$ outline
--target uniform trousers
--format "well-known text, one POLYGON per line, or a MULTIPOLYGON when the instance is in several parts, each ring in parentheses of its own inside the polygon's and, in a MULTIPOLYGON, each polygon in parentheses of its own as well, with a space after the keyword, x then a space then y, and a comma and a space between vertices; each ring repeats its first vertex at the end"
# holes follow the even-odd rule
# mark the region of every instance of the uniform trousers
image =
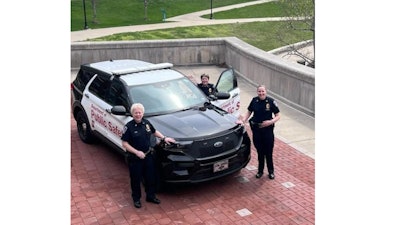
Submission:
POLYGON ((264 128, 256 128, 252 129, 253 135, 253 139, 254 145, 257 150, 258 156, 258 173, 263 173, 265 162, 267 165, 268 173, 270 174, 274 173, 273 157, 274 139, 274 128, 272 127, 266 127, 264 128))
POLYGON ((154 162, 154 158, 152 154, 147 154, 145 158, 141 159, 135 156, 130 156, 129 159, 130 185, 131 184, 132 197, 134 201, 139 201, 141 197, 141 181, 144 180, 145 191, 146 193, 146 198, 152 199, 155 197, 156 185, 155 166, 154 162))

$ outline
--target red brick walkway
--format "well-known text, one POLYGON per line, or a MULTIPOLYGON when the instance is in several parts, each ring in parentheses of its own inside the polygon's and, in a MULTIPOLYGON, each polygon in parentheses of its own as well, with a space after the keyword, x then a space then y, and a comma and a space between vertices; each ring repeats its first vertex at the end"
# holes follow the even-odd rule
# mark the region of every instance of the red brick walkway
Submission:
POLYGON ((78 136, 75 121, 71 117, 71 224, 164 224, 249 224, 253 225, 260 224, 276 225, 315 224, 315 164, 314 160, 277 139, 274 151, 275 175, 275 180, 269 180, 265 175, 260 179, 254 178, 257 171, 257 156, 254 148, 252 148, 252 158, 248 166, 235 175, 204 184, 193 186, 181 187, 171 192, 157 194, 158 198, 162 201, 160 205, 151 204, 142 199, 142 208, 138 209, 134 207, 131 198, 128 169, 122 157, 112 151, 107 145, 101 143, 90 145, 83 143, 78 136))

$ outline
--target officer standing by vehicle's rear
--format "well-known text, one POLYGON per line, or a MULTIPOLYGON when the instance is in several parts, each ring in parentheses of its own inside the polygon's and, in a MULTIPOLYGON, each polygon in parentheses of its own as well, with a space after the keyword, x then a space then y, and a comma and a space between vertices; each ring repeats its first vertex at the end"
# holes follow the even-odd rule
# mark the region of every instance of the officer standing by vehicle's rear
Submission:
POLYGON ((122 146, 125 148, 129 155, 128 159, 129 167, 131 188, 133 201, 136 208, 140 208, 141 204, 140 200, 141 196, 141 182, 143 177, 145 182, 146 200, 148 202, 159 204, 160 200, 155 196, 156 188, 156 175, 154 159, 150 149, 150 141, 152 133, 155 136, 160 138, 168 144, 175 141, 174 139, 165 136, 155 129, 149 121, 143 118, 144 112, 144 107, 141 103, 136 103, 131 106, 131 112, 133 119, 125 125, 123 134, 121 138, 122 140, 122 146))
POLYGON ((253 134, 253 141, 258 153, 258 173, 256 174, 256 178, 260 178, 263 174, 264 168, 264 161, 266 161, 268 172, 269 173, 268 177, 271 179, 275 179, 274 170, 273 159, 274 137, 274 126, 276 122, 280 119, 280 111, 276 102, 273 98, 268 97, 267 94, 266 87, 263 85, 259 85, 257 88, 257 95, 259 96, 253 98, 248 107, 248 111, 244 115, 240 115, 238 123, 245 123, 252 113, 253 117, 249 120, 251 129, 253 134))

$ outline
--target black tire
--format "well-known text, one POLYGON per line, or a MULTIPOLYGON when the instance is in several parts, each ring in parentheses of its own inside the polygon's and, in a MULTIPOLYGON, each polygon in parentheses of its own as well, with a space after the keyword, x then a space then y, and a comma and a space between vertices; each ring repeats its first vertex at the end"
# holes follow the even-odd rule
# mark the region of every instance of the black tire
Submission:
POLYGON ((76 119, 78 131, 79 136, 82 141, 89 144, 93 143, 94 138, 93 135, 90 125, 90 124, 84 112, 83 111, 79 111, 77 114, 76 119))

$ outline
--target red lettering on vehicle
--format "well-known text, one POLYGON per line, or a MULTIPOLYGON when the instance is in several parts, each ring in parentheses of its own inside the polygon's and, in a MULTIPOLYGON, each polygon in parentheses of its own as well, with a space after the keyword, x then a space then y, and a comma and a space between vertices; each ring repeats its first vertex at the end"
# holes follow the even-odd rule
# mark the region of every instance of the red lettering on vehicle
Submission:
POLYGON ((92 103, 91 108, 91 114, 92 122, 96 122, 105 127, 107 127, 106 120, 104 119, 102 111, 99 108, 95 107, 92 103))
POLYGON ((221 108, 222 108, 229 113, 231 113, 235 112, 234 99, 231 99, 221 106, 221 108))
POLYGON ((102 126, 106 127, 107 125, 106 126, 106 121, 105 121, 103 116, 99 114, 95 114, 94 117, 95 121, 102 125, 102 126))
POLYGON ((117 125, 114 125, 110 122, 108 122, 108 127, 109 131, 110 131, 115 134, 121 137, 122 137, 123 130, 122 132, 121 128, 120 130, 117 125))

